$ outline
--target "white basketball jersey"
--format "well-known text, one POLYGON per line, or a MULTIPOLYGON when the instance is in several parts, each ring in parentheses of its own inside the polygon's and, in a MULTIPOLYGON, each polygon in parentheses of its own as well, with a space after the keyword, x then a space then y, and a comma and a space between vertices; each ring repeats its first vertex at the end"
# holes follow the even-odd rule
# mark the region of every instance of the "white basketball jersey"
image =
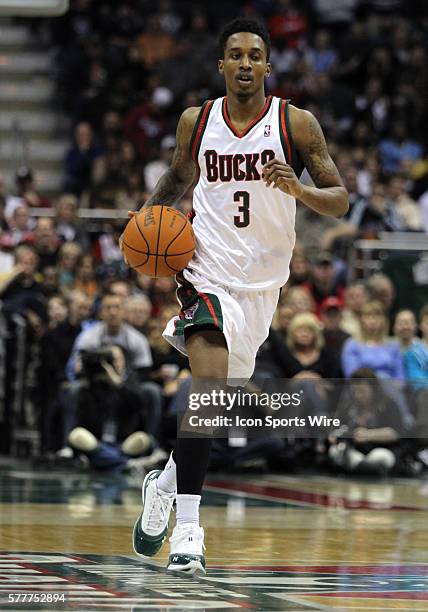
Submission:
POLYGON ((289 265, 295 241, 295 198, 266 185, 262 178, 262 166, 272 158, 292 164, 295 154, 288 122, 288 102, 276 97, 269 96, 261 113, 241 133, 234 127, 228 115, 226 97, 206 102, 202 108, 194 129, 190 146, 193 159, 199 166, 200 174, 193 196, 193 225, 196 238, 196 251, 188 267, 206 277, 228 287, 246 290, 269 290, 279 288, 285 284, 289 275, 289 265))

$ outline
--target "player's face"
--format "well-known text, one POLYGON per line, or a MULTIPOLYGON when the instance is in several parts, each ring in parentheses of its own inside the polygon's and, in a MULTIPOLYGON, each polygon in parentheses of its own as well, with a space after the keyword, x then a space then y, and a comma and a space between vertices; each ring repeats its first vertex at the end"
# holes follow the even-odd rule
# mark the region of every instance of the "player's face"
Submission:
POLYGON ((267 61, 265 42, 258 35, 248 32, 240 32, 229 36, 224 52, 224 59, 218 61, 219 72, 225 77, 227 91, 232 93, 240 97, 249 97, 264 87, 264 78, 270 75, 271 71, 271 65, 267 61))

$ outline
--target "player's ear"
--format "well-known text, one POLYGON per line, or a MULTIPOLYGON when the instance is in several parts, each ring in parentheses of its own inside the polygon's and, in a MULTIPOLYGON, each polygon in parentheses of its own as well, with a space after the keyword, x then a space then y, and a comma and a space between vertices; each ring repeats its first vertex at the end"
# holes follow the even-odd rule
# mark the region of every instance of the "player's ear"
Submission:
POLYGON ((268 77, 271 75, 272 71, 272 65, 268 62, 266 65, 266 67, 265 76, 268 77))
POLYGON ((224 65, 224 61, 221 59, 219 60, 218 61, 218 69, 220 74, 223 74, 224 65))

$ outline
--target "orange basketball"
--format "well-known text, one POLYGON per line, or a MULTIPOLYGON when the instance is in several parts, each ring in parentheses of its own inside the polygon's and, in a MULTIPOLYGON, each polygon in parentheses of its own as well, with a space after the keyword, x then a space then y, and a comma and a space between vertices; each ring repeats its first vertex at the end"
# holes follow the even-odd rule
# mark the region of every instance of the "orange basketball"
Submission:
POLYGON ((184 269, 192 257, 195 249, 195 241, 193 229, 186 216, 177 210, 168 206, 156 205, 144 209, 131 218, 124 231, 122 246, 126 259, 131 267, 140 272, 152 277, 161 277, 174 275, 184 269))

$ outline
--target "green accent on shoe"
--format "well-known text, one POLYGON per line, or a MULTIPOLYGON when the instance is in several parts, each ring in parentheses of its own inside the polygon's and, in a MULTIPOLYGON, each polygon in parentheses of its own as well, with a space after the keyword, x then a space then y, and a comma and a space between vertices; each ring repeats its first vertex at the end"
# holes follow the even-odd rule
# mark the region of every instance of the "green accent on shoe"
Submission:
POLYGON ((181 566, 185 569, 185 567, 193 561, 199 562, 202 566, 205 571, 205 559, 203 555, 181 554, 176 553, 169 556, 168 569, 170 568, 170 565, 181 566))
MULTIPOLYGON (((141 521, 143 513, 141 513, 134 525, 133 532, 133 547, 136 554, 150 557, 156 555, 162 546, 167 536, 168 530, 168 525, 158 536, 152 536, 148 535, 142 530, 141 521)), ((143 505, 145 502, 145 495, 146 489, 153 479, 157 479, 163 470, 154 470, 145 477, 143 485, 143 505)))
POLYGON ((167 536, 168 528, 167 526, 162 533, 157 536, 150 536, 144 533, 141 527, 142 512, 134 525, 133 534, 133 547, 136 554, 146 556, 154 556, 159 551, 167 536))

